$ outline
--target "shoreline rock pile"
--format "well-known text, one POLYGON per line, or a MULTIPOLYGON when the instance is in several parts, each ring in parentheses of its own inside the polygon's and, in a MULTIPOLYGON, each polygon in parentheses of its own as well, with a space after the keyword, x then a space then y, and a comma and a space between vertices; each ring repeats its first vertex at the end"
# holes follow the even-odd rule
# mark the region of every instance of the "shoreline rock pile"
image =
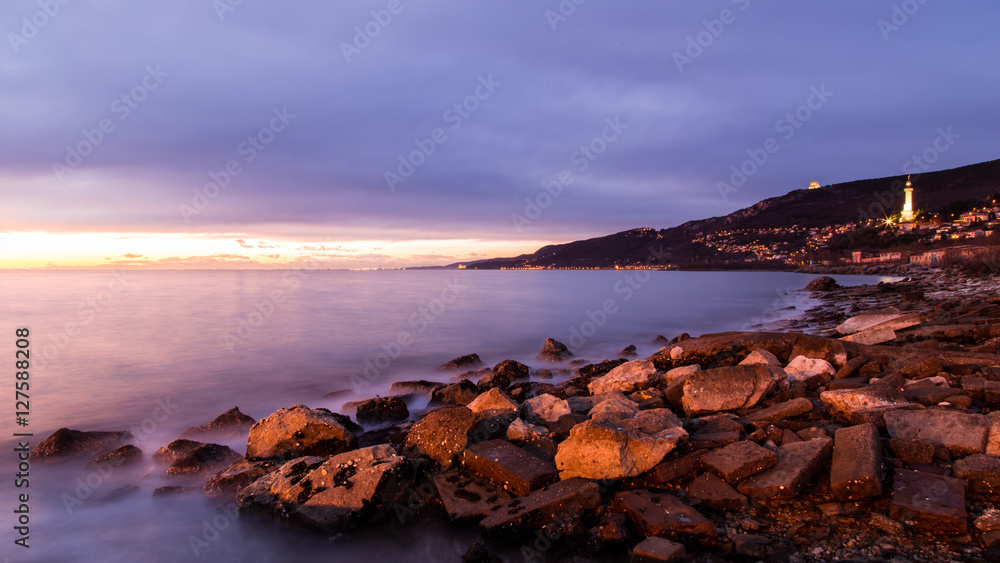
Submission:
MULTIPOLYGON (((426 395, 429 409, 410 412, 403 397, 377 398, 355 404, 360 425, 345 415, 295 404, 252 424, 231 410, 220 419, 248 434, 246 459, 226 447, 179 438, 155 454, 173 473, 200 476, 207 496, 236 498, 241 515, 338 534, 363 526, 396 526, 421 513, 442 513, 456 526, 478 526, 483 540, 469 548, 465 561, 493 561, 495 557, 537 560, 721 561, 735 559, 785 561, 979 561, 1000 560, 1000 400, 1000 329, 1000 297, 972 293, 953 303, 933 287, 909 280, 864 288, 839 288, 826 282, 816 284, 825 302, 805 320, 825 325, 830 337, 790 332, 738 332, 675 338, 651 357, 545 369, 548 378, 563 368, 571 377, 557 384, 542 380, 530 367, 511 360, 464 374, 458 383, 402 382, 393 385, 402 393, 426 395), (844 295, 880 297, 845 304, 844 295)), ((35 448, 37 458, 55 461, 65 455, 94 457, 120 450, 130 436, 61 430, 35 448)), ((549 339, 539 357, 548 362, 568 362, 565 346, 549 339)), ((442 366, 442 370, 480 369, 478 356, 468 354, 442 366)), ((121 457, 130 460, 137 454, 129 448, 121 457)))

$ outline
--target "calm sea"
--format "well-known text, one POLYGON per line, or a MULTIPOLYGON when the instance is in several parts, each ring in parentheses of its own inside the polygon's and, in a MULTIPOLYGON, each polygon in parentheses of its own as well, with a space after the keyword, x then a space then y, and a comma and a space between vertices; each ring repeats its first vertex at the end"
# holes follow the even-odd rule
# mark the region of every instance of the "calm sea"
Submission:
MULTIPOLYGON (((258 419, 292 403, 339 409, 344 401, 386 394, 393 380, 449 378, 432 369, 457 356, 477 352, 488 366, 508 358, 543 368, 534 357, 548 336, 568 344, 578 357, 594 361, 611 358, 631 343, 644 358, 657 350, 653 337, 749 329, 801 313, 811 302, 799 290, 815 276, 761 272, 556 271, 292 271, 0 272, 0 349, 7 350, 6 386, 14 387, 15 329, 28 327, 31 356, 30 414, 27 428, 16 426, 13 389, 3 407, 4 455, 0 455, 3 549, 10 561, 166 562, 171 561, 293 561, 310 557, 320 561, 457 560, 476 537, 475 527, 446 535, 428 532, 438 524, 429 521, 396 527, 388 541, 381 530, 332 539, 234 519, 228 507, 194 494, 152 499, 156 486, 174 484, 152 463, 103 477, 82 469, 30 467, 30 550, 14 546, 18 489, 13 488, 16 459, 13 432, 34 432, 33 445, 59 427, 87 430, 132 430, 146 455, 175 438, 187 427, 205 423, 233 406, 258 419)), ((836 275, 841 284, 874 283, 886 278, 836 275)), ((246 444, 229 443, 242 454, 246 444)))

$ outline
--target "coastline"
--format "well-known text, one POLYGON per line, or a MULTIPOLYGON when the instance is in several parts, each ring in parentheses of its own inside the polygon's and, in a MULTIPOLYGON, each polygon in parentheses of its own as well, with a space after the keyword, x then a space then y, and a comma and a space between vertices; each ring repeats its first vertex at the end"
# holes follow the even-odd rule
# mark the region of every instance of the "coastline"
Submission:
MULTIPOLYGON (((240 516, 320 529, 326 534, 349 534, 361 527, 394 529, 427 515, 464 531, 478 524, 484 540, 471 545, 464 561, 586 559, 587 553, 599 553, 599 560, 627 560, 638 545, 666 550, 646 535, 668 538, 698 561, 722 561, 734 556, 790 561, 853 560, 974 561, 997 555, 995 529, 977 530, 979 519, 993 507, 983 486, 994 474, 954 478, 969 454, 939 440, 896 436, 888 412, 955 412, 980 418, 992 437, 986 415, 996 403, 992 366, 1000 370, 993 308, 998 283, 950 271, 907 268, 878 274, 904 276, 896 283, 826 289, 811 293, 816 305, 789 320, 782 331, 725 333, 663 342, 664 348, 645 360, 627 357, 580 365, 557 344, 547 342, 533 366, 504 361, 490 369, 462 356, 443 366, 460 383, 403 382, 392 387, 398 396, 360 401, 352 415, 315 409, 283 409, 260 421, 220 417, 195 434, 210 440, 234 431, 248 440, 247 459, 230 464, 228 451, 178 452, 167 468, 194 464, 189 485, 238 504, 240 516), (897 470, 962 480, 970 490, 962 495, 966 533, 929 533, 926 523, 940 517, 956 527, 956 518, 910 511, 891 516, 898 499, 897 470), (878 450, 879 494, 855 499, 841 495, 833 484, 843 429, 876 427, 869 449, 878 450), (304 506, 323 511, 319 488, 300 484, 346 462, 357 471, 338 485, 357 490, 372 484, 365 504, 347 518, 313 518, 304 506), (870 346, 837 340, 835 328, 849 318, 887 309, 927 319, 898 331, 895 339, 870 346), (322 427, 318 449, 308 450, 281 440, 277 426, 295 427, 295 416, 303 417, 299 429, 322 427), (872 413, 839 404, 829 393, 874 393, 890 407, 872 413), (522 502, 533 518, 497 520, 495 512, 522 502), (735 476, 725 468, 738 448, 752 449, 752 461, 735 456, 746 475, 735 476), (732 381, 745 379, 756 391, 734 404, 732 381), (909 458, 892 443, 899 441, 930 456, 909 458), (719 395, 717 405, 698 405, 698 392, 719 395), (792 496, 772 486, 791 474, 792 496), (804 468, 790 463, 792 450, 811 459, 804 468), (572 376, 555 386, 551 377, 561 369, 572 376), (642 516, 647 510, 664 512, 656 523, 642 516), (312 456, 305 474, 293 462, 312 456), (895 546, 880 539, 888 534, 900 537, 895 546), (615 439, 597 438, 611 431, 615 439)), ((33 456, 58 460, 63 456, 39 445, 33 456)))

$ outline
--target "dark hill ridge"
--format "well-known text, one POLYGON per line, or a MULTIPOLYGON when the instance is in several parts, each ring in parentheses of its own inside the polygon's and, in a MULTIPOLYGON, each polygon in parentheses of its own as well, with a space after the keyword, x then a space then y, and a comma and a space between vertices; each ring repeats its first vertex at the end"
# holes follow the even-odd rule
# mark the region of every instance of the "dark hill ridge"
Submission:
MULTIPOLYGON (((635 229, 601 237, 544 247, 532 254, 466 263, 466 267, 476 269, 521 268, 612 268, 616 266, 659 265, 717 261, 729 258, 694 240, 705 235, 722 231, 753 230, 793 227, 820 228, 851 223, 870 218, 880 218, 900 211, 903 203, 902 189, 907 177, 903 175, 836 184, 813 190, 802 189, 768 199, 725 216, 693 221, 667 229, 635 229)), ((957 200, 981 200, 1000 191, 1000 159, 958 168, 913 176, 915 209, 932 213, 957 200)))

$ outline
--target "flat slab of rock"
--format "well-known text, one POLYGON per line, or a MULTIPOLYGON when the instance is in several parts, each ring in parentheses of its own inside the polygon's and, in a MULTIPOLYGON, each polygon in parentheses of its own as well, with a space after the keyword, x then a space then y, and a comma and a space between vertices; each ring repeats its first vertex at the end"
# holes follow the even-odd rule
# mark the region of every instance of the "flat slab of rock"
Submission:
POLYGON ((561 518, 578 515, 583 512, 598 507, 601 502, 601 494, 597 483, 577 478, 572 478, 547 486, 502 505, 492 514, 480 522, 480 526, 485 536, 495 540, 510 539, 532 533, 544 526, 552 523, 561 518))
POLYGON ((969 484, 970 490, 973 494, 992 499, 1000 499, 1000 459, 982 454, 975 454, 959 460, 954 463, 954 473, 955 477, 966 480, 969 484))
POLYGON ((889 443, 895 457, 901 461, 904 465, 929 465, 933 463, 936 446, 932 443, 921 440, 913 440, 891 439, 889 443))
POLYGON ((207 424, 199 426, 191 427, 181 434, 181 438, 196 438, 200 436, 211 435, 217 437, 238 437, 247 434, 256 421, 255 419, 244 414, 240 411, 238 407, 234 407, 220 415, 207 424))
POLYGON ((836 331, 840 334, 845 335, 851 334, 903 316, 901 312, 895 308, 887 308, 876 311, 872 311, 853 316, 843 323, 836 327, 836 331))
POLYGON ((777 455, 778 459, 777 464, 772 469, 756 475, 742 482, 737 486, 737 490, 751 498, 758 501, 785 500, 795 497, 826 465, 830 458, 833 448, 833 438, 819 438, 811 440, 786 444, 779 447, 777 455))
POLYGON ((251 460, 272 459, 288 459, 306 456, 322 456, 335 455, 355 448, 357 444, 357 437, 343 426, 332 413, 323 409, 314 410, 300 404, 279 410, 258 422, 251 428, 248 438, 247 453, 246 457, 251 460))
POLYGON ((885 414, 886 427, 891 437, 896 439, 923 440, 945 447, 957 458, 985 451, 989 424, 983 415, 968 414, 946 409, 926 409, 890 412, 885 414))
POLYGON ((875 345, 895 340, 897 336, 894 330, 890 328, 874 328, 842 337, 840 340, 862 345, 875 345))
POLYGON ((635 360, 623 364, 615 368, 605 375, 591 381, 588 385, 588 389, 593 396, 617 391, 626 394, 645 389, 658 384, 660 377, 660 373, 651 361, 645 360, 635 360))
POLYGON ((686 557, 687 554, 684 545, 661 538, 657 537, 650 537, 639 543, 632 551, 630 563, 654 563, 679 561, 686 557))
POLYGON ((803 398, 798 398, 776 404, 766 408, 749 413, 745 418, 746 422, 765 421, 772 421, 785 420, 809 413, 813 411, 813 404, 809 399, 803 398))
POLYGON ((710 508, 722 511, 737 511, 746 510, 748 503, 747 497, 713 474, 705 473, 692 481, 688 488, 688 496, 693 499, 697 499, 710 508))
POLYGON ((121 446, 132 442, 134 438, 130 432, 124 431, 81 431, 65 428, 61 428, 41 442, 33 449, 30 455, 31 460, 42 462, 51 462, 82 458, 92 458, 111 451, 121 446))
POLYGON ((841 502, 849 502, 881 496, 883 490, 882 479, 882 451, 878 429, 873 423, 842 428, 836 431, 830 478, 831 488, 835 499, 841 502))
POLYGON ((890 517, 899 521, 912 523, 915 527, 929 531, 961 534, 967 532, 967 518, 966 500, 967 482, 961 479, 904 469, 896 469, 894 479, 893 495, 890 507, 890 517))
POLYGON ((582 477, 593 479, 618 479, 636 476, 655 467, 688 436, 679 419, 669 409, 649 409, 621 419, 610 418, 599 421, 588 420, 573 427, 568 438, 560 443, 555 459, 561 478, 582 477))
POLYGON ((734 485, 758 473, 768 470, 776 464, 778 459, 775 453, 751 441, 742 441, 724 447, 705 454, 701 458, 702 466, 728 483, 734 485))
POLYGON ((689 534, 698 538, 703 545, 715 545, 718 541, 718 528, 695 509, 685 504, 670 494, 658 494, 642 489, 616 493, 612 503, 612 510, 625 514, 641 534, 647 537, 655 536, 670 539, 677 539, 682 535, 689 534))
POLYGON ((504 440, 491 440, 470 445, 462 454, 462 462, 467 470, 518 496, 526 495, 534 490, 558 480, 558 476, 555 465, 534 456, 522 449, 504 440))
POLYGON ((434 475, 433 480, 434 485, 450 520, 454 522, 478 522, 493 513, 498 504, 505 504, 511 500, 510 495, 500 489, 476 479, 461 471, 451 470, 451 471, 434 475))
POLYGON ((404 449, 410 450, 419 455, 426 455, 444 469, 450 468, 453 464, 455 456, 464 451, 468 444, 468 434, 478 420, 477 414, 463 406, 440 409, 433 411, 414 424, 407 435, 404 449))
POLYGON ((397 455, 392 446, 380 445, 336 455, 328 459, 316 457, 305 457, 290 461, 241 490, 237 498, 240 514, 265 518, 280 524, 293 524, 330 533, 337 533, 393 515, 395 506, 405 503, 413 485, 414 471, 409 459, 397 455))
POLYGON ((664 461, 657 465, 649 471, 641 475, 639 479, 645 486, 655 487, 681 479, 695 472, 701 468, 701 459, 705 452, 700 451, 696 451, 680 457, 664 461))
POLYGON ((783 370, 766 364, 753 364, 755 365, 726 367, 701 371, 691 374, 684 382, 681 402, 688 416, 697 416, 724 411, 751 408, 767 395, 776 389, 778 384, 785 376, 783 370))
POLYGON ((821 392, 820 398, 832 415, 839 420, 851 425, 869 423, 874 423, 880 427, 885 425, 884 417, 886 413, 902 409, 915 409, 920 407, 905 400, 902 395, 897 389, 883 385, 873 385, 856 389, 843 389, 821 392))

